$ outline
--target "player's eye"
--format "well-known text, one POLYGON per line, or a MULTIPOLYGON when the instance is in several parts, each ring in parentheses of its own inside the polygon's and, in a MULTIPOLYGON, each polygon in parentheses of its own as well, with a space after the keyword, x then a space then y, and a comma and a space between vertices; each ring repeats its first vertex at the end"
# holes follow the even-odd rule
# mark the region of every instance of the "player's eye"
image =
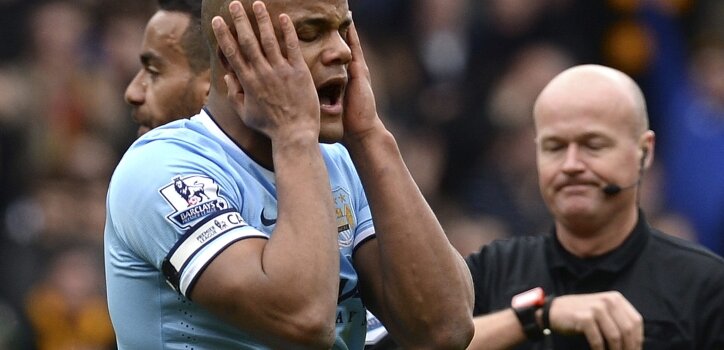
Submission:
POLYGON ((150 65, 148 66, 144 66, 144 70, 151 76, 151 78, 155 80, 160 75, 160 71, 155 67, 150 65))
POLYGON ((297 35, 299 40, 305 42, 311 42, 319 38, 319 32, 317 29, 306 26, 302 27, 297 30, 297 35))

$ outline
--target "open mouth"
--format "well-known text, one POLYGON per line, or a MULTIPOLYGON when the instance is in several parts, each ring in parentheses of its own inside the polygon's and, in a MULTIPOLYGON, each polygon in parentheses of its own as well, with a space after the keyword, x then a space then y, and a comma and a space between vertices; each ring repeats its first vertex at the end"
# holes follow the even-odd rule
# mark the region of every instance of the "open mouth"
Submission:
POLYGON ((320 106, 322 110, 334 114, 341 112, 341 102, 344 90, 344 83, 340 81, 331 81, 328 83, 326 83, 318 88, 317 90, 320 106))

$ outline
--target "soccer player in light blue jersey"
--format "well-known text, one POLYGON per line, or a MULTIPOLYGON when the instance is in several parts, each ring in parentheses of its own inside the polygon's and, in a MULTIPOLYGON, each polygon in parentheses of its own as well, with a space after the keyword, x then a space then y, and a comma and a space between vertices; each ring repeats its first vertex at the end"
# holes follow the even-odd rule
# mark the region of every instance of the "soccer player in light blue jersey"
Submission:
POLYGON ((154 129, 135 142, 118 165, 109 186, 105 240, 106 268, 109 306, 120 349, 261 349, 266 348, 363 349, 367 308, 377 315, 396 342, 406 348, 464 349, 472 336, 472 290, 468 268, 447 240, 439 224, 406 169, 394 138, 378 117, 366 65, 346 0, 281 0, 251 1, 203 0, 202 21, 211 53, 211 87, 207 104, 198 115, 154 129))

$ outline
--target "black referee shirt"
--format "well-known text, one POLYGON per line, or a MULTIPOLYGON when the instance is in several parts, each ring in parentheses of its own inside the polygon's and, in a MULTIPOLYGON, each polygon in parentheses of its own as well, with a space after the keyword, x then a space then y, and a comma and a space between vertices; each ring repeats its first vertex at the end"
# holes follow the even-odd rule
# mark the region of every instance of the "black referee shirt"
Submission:
MULTIPOLYGON (((475 315, 486 314, 510 307, 511 298, 518 293, 540 286, 549 295, 581 294, 615 290, 623 294, 644 318, 644 349, 671 349, 724 350, 724 259, 696 244, 667 235, 650 227, 639 211, 639 221, 631 234, 622 245, 613 251, 595 258, 580 259, 567 252, 558 241, 555 234, 515 238, 493 242, 467 258, 475 289, 475 315)), ((554 349, 589 349, 584 336, 565 336, 553 334, 554 349)), ((543 349, 543 343, 526 342, 515 349, 543 349)))

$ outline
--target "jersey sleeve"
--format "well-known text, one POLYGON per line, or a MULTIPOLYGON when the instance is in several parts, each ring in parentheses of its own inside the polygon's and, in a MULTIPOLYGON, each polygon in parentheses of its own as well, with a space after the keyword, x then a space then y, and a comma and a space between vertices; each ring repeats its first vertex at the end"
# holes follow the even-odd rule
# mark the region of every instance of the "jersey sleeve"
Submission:
POLYGON ((358 209, 357 213, 357 217, 359 221, 356 227, 356 229, 353 247, 355 249, 363 243, 370 239, 374 238, 376 233, 369 205, 364 191, 358 177, 355 177, 357 184, 356 190, 357 192, 357 201, 356 205, 358 209))
POLYGON ((192 151, 173 142, 155 142, 129 151, 117 168, 111 181, 107 200, 109 220, 119 240, 125 244, 132 253, 161 271, 171 286, 181 293, 187 296, 205 267, 228 246, 242 239, 253 237, 269 238, 266 234, 248 225, 241 215, 242 202, 241 189, 225 172, 223 162, 192 151))

